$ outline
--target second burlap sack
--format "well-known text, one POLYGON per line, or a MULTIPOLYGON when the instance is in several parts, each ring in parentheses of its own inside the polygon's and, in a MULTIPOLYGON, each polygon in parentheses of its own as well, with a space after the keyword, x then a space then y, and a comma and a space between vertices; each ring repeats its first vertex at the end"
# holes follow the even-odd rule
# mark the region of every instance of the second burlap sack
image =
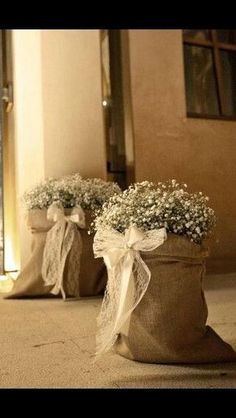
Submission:
MULTIPOLYGON (((63 269, 63 286, 66 297, 73 297, 94 296, 102 293, 106 285, 106 271, 102 260, 94 259, 92 246, 93 240, 93 236, 87 233, 91 218, 91 211, 85 209, 86 229, 80 229, 75 223, 72 228, 73 236, 73 242, 70 250, 66 257, 63 269)), ((47 234, 56 223, 47 219, 47 209, 35 209, 29 211, 27 215, 27 224, 31 232, 31 256, 15 282, 12 290, 3 297, 7 299, 29 297, 40 297, 51 296, 53 285, 45 285, 42 275, 42 268, 47 234)), ((69 215, 71 211, 66 209, 65 214, 69 215)))

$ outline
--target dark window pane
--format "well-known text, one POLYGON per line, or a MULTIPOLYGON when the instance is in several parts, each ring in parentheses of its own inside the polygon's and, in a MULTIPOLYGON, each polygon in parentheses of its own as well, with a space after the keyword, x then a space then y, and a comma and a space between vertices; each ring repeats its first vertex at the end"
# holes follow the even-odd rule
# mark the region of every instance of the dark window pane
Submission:
POLYGON ((226 51, 221 51, 222 73, 222 81, 224 88, 224 94, 225 98, 223 106, 223 111, 224 115, 229 116, 236 116, 236 52, 226 51))
POLYGON ((235 44, 236 44, 236 30, 216 30, 217 36, 217 40, 224 43, 235 44))
POLYGON ((184 38, 185 36, 191 38, 196 41, 199 40, 211 40, 210 31, 208 30, 183 30, 184 38))
POLYGON ((203 47, 184 45, 184 52, 185 77, 186 87, 187 111, 193 113, 209 115, 219 115, 219 109, 217 97, 215 73, 213 67, 212 50, 209 48, 203 48, 203 47))

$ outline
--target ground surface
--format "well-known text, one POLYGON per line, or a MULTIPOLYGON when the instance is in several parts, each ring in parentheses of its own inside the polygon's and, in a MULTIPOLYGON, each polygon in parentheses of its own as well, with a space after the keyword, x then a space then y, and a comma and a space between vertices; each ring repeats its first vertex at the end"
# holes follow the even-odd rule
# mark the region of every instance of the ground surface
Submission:
MULTIPOLYGON (((113 388, 236 388, 236 364, 227 364, 188 366, 173 366, 146 364, 131 361, 113 353, 109 353, 95 363, 93 355, 95 347, 96 316, 100 310, 101 298, 90 298, 72 302, 64 302, 60 299, 10 300, 3 300, 1 294, 0 299, 0 388, 21 388, 113 388)), ((210 277, 205 281, 205 292, 209 310, 208 322, 221 337, 236 348, 236 274, 210 277)))

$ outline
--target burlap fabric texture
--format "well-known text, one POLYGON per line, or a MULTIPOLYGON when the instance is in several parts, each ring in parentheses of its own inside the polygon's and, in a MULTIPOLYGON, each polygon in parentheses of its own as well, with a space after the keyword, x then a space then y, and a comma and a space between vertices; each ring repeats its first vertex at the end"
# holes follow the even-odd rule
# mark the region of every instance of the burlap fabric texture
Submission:
POLYGON ((202 246, 193 243, 184 237, 173 234, 168 234, 168 238, 165 243, 150 253, 140 253, 151 272, 151 278, 149 286, 143 298, 131 315, 128 323, 123 327, 115 345, 116 352, 127 358, 143 362, 158 363, 207 363, 236 361, 236 354, 232 347, 221 339, 211 327, 206 325, 208 311, 202 287, 202 282, 205 272, 205 260, 207 256, 207 249, 202 246))
MULTIPOLYGON (((101 259, 94 259, 93 252, 93 235, 88 235, 87 230, 91 220, 91 211, 85 209, 86 229, 80 229, 74 223, 74 235, 73 244, 65 262, 63 274, 63 285, 66 297, 78 297, 98 295, 102 293, 106 285, 107 276, 105 267, 101 259), (81 240, 82 242, 82 254, 81 251, 81 240)), ((44 249, 48 232, 55 224, 47 219, 47 210, 36 209, 28 211, 27 218, 27 224, 31 231, 31 254, 30 258, 14 283, 13 289, 3 297, 7 299, 15 298, 52 296, 50 292, 54 286, 45 286, 42 276, 42 269, 44 249)), ((71 211, 66 209, 64 214, 69 215, 71 211)))

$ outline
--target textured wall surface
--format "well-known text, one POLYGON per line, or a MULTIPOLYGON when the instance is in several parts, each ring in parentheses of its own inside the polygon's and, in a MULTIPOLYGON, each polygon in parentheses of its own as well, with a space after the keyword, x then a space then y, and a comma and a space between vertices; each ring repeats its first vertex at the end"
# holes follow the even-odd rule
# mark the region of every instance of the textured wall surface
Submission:
POLYGON ((83 175, 106 178, 105 143, 104 138, 101 79, 100 35, 98 30, 45 30, 40 32, 42 37, 42 73, 44 128, 45 164, 45 176, 56 176, 78 171, 83 175))
POLYGON ((208 267, 216 271, 220 269, 235 269, 236 265, 234 261, 236 254, 236 225, 234 221, 236 209, 236 122, 228 121, 194 119, 186 118, 185 92, 184 79, 182 35, 181 30, 129 30, 130 50, 131 89, 134 124, 136 181, 146 180, 161 181, 173 178, 186 182, 192 191, 202 191, 210 197, 210 204, 215 210, 218 217, 218 223, 215 233, 210 242, 211 252, 211 260, 208 267))
POLYGON ((51 176, 57 176, 79 172, 84 176, 106 178, 105 148, 103 126, 101 82, 101 72, 99 30, 13 30, 13 63, 14 103, 13 114, 15 133, 16 192, 17 196, 17 211, 20 257, 20 268, 24 266, 30 254, 30 236, 26 226, 24 211, 20 202, 20 198, 26 189, 33 186, 37 182, 51 176))

